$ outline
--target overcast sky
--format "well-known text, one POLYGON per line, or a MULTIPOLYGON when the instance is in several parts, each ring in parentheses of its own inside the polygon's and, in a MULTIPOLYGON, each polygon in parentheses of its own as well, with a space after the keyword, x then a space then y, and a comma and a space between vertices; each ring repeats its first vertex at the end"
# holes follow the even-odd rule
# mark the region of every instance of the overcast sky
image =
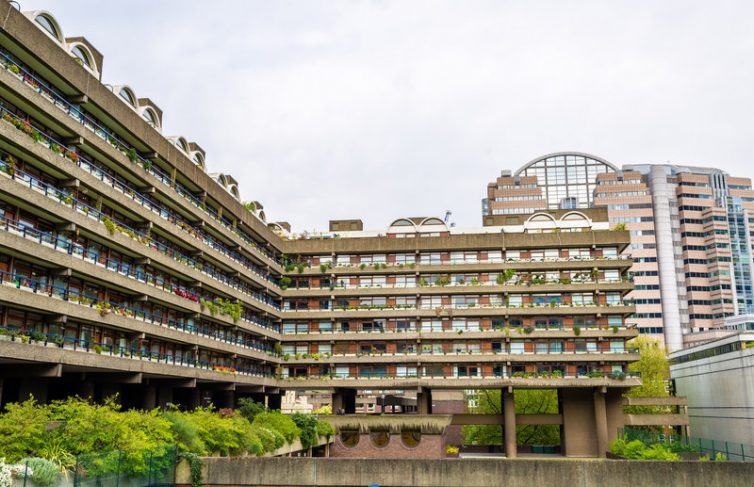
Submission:
POLYGON ((741 176, 754 177, 754 2, 698 1, 397 1, 175 1, 21 0, 22 10, 47 9, 59 20, 65 36, 84 36, 105 55, 103 83, 131 85, 138 97, 149 97, 164 110, 164 135, 182 135, 206 149, 209 171, 230 173, 237 178, 243 199, 263 202, 269 220, 288 220, 296 230, 326 229, 328 219, 362 218, 367 228, 383 228, 396 217, 439 215, 450 209, 458 227, 478 226, 486 185, 504 169, 515 169, 540 155, 563 150, 590 152, 616 164, 669 162, 719 167, 741 176))

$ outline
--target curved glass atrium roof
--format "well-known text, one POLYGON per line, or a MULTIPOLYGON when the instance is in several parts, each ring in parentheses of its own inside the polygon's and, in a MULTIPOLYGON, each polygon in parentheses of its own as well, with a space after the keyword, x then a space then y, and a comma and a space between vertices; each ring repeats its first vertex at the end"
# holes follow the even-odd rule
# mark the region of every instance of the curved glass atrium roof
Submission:
POLYGON ((597 174, 617 171, 617 167, 605 160, 592 155, 576 153, 558 153, 542 157, 527 164, 516 172, 516 176, 536 176, 538 185, 542 188, 543 194, 547 201, 548 207, 552 209, 563 208, 583 208, 590 207, 593 200, 593 193, 596 186, 596 178, 597 174))

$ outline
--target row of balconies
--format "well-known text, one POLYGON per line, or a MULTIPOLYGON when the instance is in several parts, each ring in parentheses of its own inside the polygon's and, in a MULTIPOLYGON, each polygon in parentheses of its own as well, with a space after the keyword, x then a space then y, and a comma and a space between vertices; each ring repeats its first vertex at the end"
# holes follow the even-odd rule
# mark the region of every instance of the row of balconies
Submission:
MULTIPOLYGON (((105 225, 105 229, 112 234, 116 231, 127 235, 138 242, 149 247, 153 248, 170 257, 175 261, 198 271, 211 278, 245 293, 251 298, 277 308, 277 303, 262 293, 246 290, 236 282, 223 274, 203 264, 196 258, 177 251, 150 237, 145 233, 124 225, 92 207, 72 197, 63 188, 55 188, 27 173, 20 171, 6 161, 0 161, 0 173, 45 196, 49 199, 74 209, 78 212, 105 225)), ((50 235, 45 238, 50 241, 54 237, 50 235)), ((266 278, 260 274, 256 273, 261 278, 266 278)))
MULTIPOLYGON (((74 105, 68 102, 66 97, 52 89, 50 83, 28 72, 26 68, 5 54, 1 53, 2 63, 6 70, 21 81, 24 85, 40 94, 55 107, 68 116, 68 120, 74 120, 128 158, 132 163, 137 164, 167 187, 174 189, 176 193, 188 200, 192 206, 202 211, 226 231, 231 233, 255 250, 255 257, 264 259, 267 263, 277 266, 280 271, 279 264, 272 253, 252 239, 232 222, 222 216, 184 186, 163 171, 149 159, 143 156, 132 146, 109 130, 103 127, 94 119, 90 117, 80 105, 74 105)), ((135 188, 128 188, 131 193, 140 194, 135 188)), ((57 144, 65 148, 65 144, 57 144)), ((168 211, 163 206, 162 211, 168 211)))

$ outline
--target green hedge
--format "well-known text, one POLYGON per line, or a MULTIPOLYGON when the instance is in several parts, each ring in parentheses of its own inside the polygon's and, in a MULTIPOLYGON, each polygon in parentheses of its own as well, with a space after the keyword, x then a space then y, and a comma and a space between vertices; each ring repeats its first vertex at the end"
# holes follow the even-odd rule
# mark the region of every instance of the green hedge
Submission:
POLYGON ((199 408, 193 411, 166 410, 124 411, 112 400, 102 404, 94 404, 78 398, 73 398, 43 406, 30 399, 22 403, 8 404, 4 412, 0 414, 0 457, 12 463, 31 457, 47 459, 60 469, 71 469, 79 459, 98 454, 97 470, 107 471, 111 463, 123 471, 138 474, 148 468, 149 458, 144 455, 144 451, 157 451, 174 446, 181 452, 204 456, 218 456, 261 455, 271 452, 300 437, 306 448, 315 442, 317 434, 333 435, 332 427, 310 415, 285 415, 277 411, 266 411, 263 406, 246 401, 242 403, 242 411, 254 419, 251 423, 240 411, 199 408), (102 460, 107 452, 115 452, 112 461, 102 460))

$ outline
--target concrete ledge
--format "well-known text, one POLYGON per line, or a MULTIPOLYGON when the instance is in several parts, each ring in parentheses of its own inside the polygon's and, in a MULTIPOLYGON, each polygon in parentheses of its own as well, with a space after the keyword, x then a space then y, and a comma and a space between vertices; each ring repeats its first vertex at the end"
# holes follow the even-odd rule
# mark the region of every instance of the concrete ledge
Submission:
MULTIPOLYGON (((208 458, 204 460, 204 485, 233 486, 328 486, 333 487, 379 485, 385 487, 411 486, 424 487, 498 487, 564 486, 601 487, 607 485, 611 487, 665 487, 679 485, 690 487, 724 486, 728 487, 749 486, 754 475, 754 463, 714 462, 673 462, 608 460, 456 459, 434 460, 331 459, 324 458, 208 458)), ((185 485, 189 483, 186 475, 179 471, 175 483, 185 485)))

